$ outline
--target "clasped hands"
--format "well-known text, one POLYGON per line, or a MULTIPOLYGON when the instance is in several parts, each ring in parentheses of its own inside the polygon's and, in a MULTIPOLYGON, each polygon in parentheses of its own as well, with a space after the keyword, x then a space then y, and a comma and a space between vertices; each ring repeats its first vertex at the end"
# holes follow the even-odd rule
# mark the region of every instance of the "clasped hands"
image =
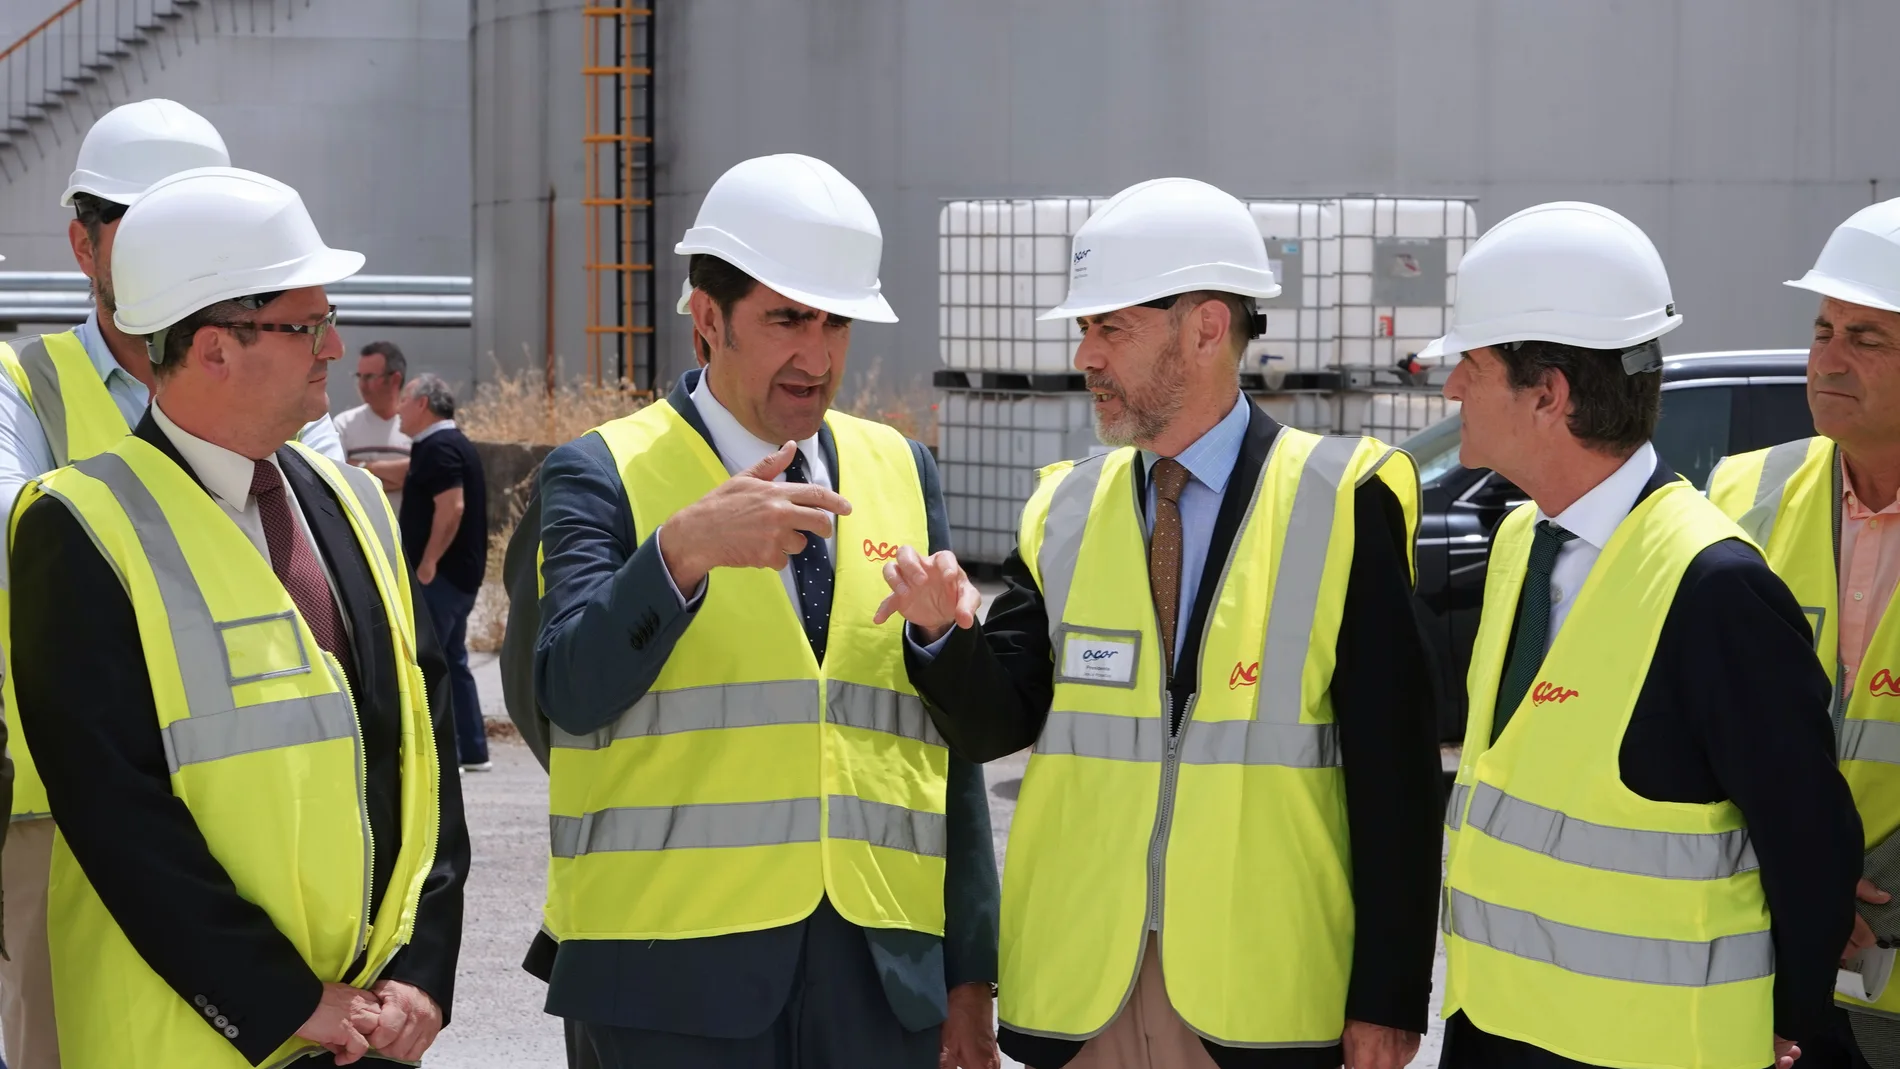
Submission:
POLYGON ((444 1025, 441 1010, 429 995, 412 985, 392 980, 381 980, 367 990, 340 983, 325 983, 319 1005, 295 1035, 318 1044, 334 1055, 338 1066, 353 1064, 372 1050, 393 1059, 419 1062, 444 1025))
MULTIPOLYGON (((852 504, 834 492, 810 484, 773 482, 791 464, 797 448, 789 441, 774 454, 740 472, 666 521, 660 542, 661 556, 678 590, 691 594, 715 567, 784 568, 788 557, 805 549, 807 532, 827 539, 834 533, 834 517, 851 514, 852 504)), ((872 622, 882 624, 895 613, 910 621, 926 644, 939 638, 952 626, 973 626, 981 597, 949 550, 921 557, 913 547, 903 545, 882 570, 891 591, 876 611, 872 622)))

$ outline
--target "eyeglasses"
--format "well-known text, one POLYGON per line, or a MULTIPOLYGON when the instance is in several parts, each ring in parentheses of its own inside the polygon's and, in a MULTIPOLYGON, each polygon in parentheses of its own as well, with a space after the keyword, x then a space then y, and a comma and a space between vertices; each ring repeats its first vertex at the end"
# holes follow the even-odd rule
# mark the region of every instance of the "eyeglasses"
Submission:
POLYGON ((310 334, 312 338, 311 355, 320 355, 327 332, 334 328, 337 318, 337 308, 332 304, 325 316, 315 323, 291 324, 267 323, 251 321, 241 321, 217 324, 228 327, 243 327, 268 332, 295 334, 310 334))
POLYGON ((366 383, 388 377, 396 372, 384 371, 382 372, 365 373, 359 372, 354 374, 357 382, 362 383, 366 383))

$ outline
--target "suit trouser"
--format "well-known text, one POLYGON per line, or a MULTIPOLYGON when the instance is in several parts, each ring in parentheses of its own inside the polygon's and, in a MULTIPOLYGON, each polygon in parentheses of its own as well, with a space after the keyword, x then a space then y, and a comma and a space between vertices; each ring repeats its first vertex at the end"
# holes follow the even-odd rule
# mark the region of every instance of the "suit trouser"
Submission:
POLYGON ((936 1069, 941 1045, 939 1026, 908 1032, 894 1015, 862 931, 830 909, 820 908, 811 918, 790 994, 780 1014, 761 1035, 739 1039, 716 1038, 576 1022, 582 1041, 591 1045, 600 1069, 936 1069))
POLYGON ((58 1040, 54 1010, 47 928, 47 892, 55 824, 51 818, 14 821, 9 824, 0 861, 0 901, 4 902, 4 938, 9 960, 0 960, 0 1023, 8 1069, 56 1069, 59 1065, 58 1040))
POLYGON ((1192 1031, 1173 1007, 1165 989, 1157 938, 1150 932, 1133 991, 1121 1011, 1105 1030, 1089 1040, 1065 1069, 1217 1069, 1198 1035, 1192 1031))

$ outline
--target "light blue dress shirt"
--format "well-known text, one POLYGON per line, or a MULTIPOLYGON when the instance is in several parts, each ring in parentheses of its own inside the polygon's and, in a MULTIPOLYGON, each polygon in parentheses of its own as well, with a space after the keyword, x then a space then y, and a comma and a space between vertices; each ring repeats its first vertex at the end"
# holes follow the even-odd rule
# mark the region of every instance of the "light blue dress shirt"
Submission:
MULTIPOLYGON (((1183 527, 1183 545, 1174 647, 1177 653, 1183 649, 1192 611, 1206 564, 1212 535, 1227 484, 1236 465, 1248 425, 1251 404, 1243 393, 1223 419, 1175 457, 1192 476, 1184 487, 1178 503, 1183 527)), ((1149 478, 1144 506, 1144 534, 1152 536, 1156 495, 1153 480, 1149 478)), ((1144 474, 1151 470, 1159 455, 1143 450, 1141 454, 1144 474)))
MULTIPOLYGON (((48 438, 29 402, 9 375, 0 374, 0 517, 10 517, 14 503, 27 482, 52 471, 56 467, 48 438)), ((73 330, 129 427, 138 425, 150 403, 150 394, 146 387, 122 368, 111 352, 99 328, 95 312, 73 330)), ((299 432, 299 441, 339 463, 345 463, 340 437, 328 413, 299 432)), ((5 578, 5 554, 0 552, 0 580, 5 578)))
MULTIPOLYGON (((1222 500, 1228 482, 1237 463, 1250 417, 1251 402, 1242 393, 1225 417, 1175 457, 1191 474, 1178 502, 1183 526, 1183 555, 1174 648, 1182 650, 1222 500)), ((1145 537, 1152 534, 1155 497, 1155 489, 1150 478, 1144 505, 1143 525, 1145 537)), ((934 658, 948 638, 948 633, 930 646, 912 646, 925 656, 934 658)), ((1143 449, 1139 455, 1145 476, 1159 456, 1143 449)), ((907 641, 911 641, 910 627, 906 628, 907 641)))

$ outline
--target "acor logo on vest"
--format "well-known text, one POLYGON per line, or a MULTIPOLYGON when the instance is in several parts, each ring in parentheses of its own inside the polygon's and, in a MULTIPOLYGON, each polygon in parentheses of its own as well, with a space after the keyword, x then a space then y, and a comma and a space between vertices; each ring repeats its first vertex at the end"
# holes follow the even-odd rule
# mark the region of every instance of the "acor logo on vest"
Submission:
POLYGON ((1869 691, 1872 696, 1889 697, 1900 697, 1900 681, 1895 678, 1889 670, 1884 668, 1877 671, 1873 676, 1870 682, 1869 691))
POLYGON ((1084 662, 1090 662, 1105 661, 1113 658, 1120 651, 1116 650, 1091 649, 1083 651, 1082 658, 1084 662))
POLYGON ((1541 705, 1551 701, 1561 704, 1578 695, 1577 690, 1569 689, 1546 682, 1540 682, 1533 688, 1531 696, 1533 705, 1541 705))
POLYGON ((1237 662, 1230 674, 1229 685, 1230 691, 1243 686, 1252 686, 1257 683, 1260 665, 1258 661, 1248 665, 1237 662))
POLYGON ((867 560, 878 561, 885 561, 893 559, 897 553, 899 547, 880 542, 875 544, 867 538, 863 543, 863 551, 867 560))

